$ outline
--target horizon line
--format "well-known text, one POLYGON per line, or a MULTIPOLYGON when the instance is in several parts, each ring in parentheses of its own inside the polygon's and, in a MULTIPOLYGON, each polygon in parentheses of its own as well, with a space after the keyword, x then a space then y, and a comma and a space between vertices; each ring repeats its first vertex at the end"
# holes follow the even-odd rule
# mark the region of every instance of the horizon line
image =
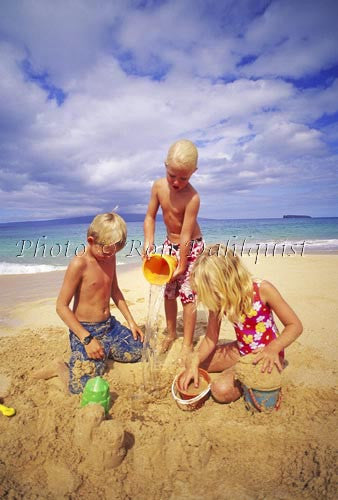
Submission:
MULTIPOLYGON (((331 218, 338 218, 338 215, 328 216, 311 216, 307 214, 301 214, 299 215, 295 214, 286 218, 282 215, 277 217, 233 217, 223 218, 201 217, 197 217, 198 220, 210 220, 214 221, 235 220, 255 220, 262 219, 260 220, 284 219, 288 220, 293 218, 297 219, 306 218, 314 219, 331 218)), ((49 219, 18 220, 7 221, 5 222, 0 222, 0 225, 12 224, 17 223, 25 223, 63 221, 78 219, 84 219, 93 218, 98 214, 89 214, 85 215, 81 215, 66 217, 60 217, 49 219)), ((129 213, 117 212, 122 218, 129 217, 145 217, 146 213, 135 213, 133 212, 129 213)), ((163 222, 163 217, 161 213, 156 216, 163 222)), ((128 222, 139 222, 130 220, 128 222)))

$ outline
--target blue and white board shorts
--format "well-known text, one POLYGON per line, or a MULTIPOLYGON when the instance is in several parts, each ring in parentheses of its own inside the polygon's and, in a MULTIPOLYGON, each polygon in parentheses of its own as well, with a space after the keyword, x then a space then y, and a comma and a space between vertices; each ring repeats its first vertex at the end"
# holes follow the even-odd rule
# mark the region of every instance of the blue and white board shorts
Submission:
POLYGON ((75 334, 70 329, 70 337, 71 355, 69 363, 69 389, 71 393, 78 394, 82 392, 86 383, 89 379, 103 374, 106 366, 106 360, 109 358, 119 362, 127 363, 131 363, 139 361, 141 357, 143 344, 140 340, 135 340, 130 329, 124 326, 114 317, 110 316, 106 321, 93 323, 87 322, 81 322, 81 325, 94 337, 99 340, 103 347, 105 355, 105 359, 95 359, 89 358, 86 352, 85 347, 75 334))

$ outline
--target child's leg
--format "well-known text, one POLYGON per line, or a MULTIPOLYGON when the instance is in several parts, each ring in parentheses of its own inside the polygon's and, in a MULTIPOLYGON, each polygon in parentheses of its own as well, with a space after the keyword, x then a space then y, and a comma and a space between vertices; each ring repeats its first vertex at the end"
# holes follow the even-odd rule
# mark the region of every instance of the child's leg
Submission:
POLYGON ((192 241, 188 261, 188 265, 184 274, 178 278, 178 291, 183 307, 183 314, 184 336, 183 345, 181 353, 181 360, 185 361, 186 356, 192 351, 193 345, 193 337, 195 329, 197 316, 196 305, 196 293, 192 290, 190 282, 190 277, 193 266, 197 258, 204 249, 204 243, 202 239, 192 241))
MULTIPOLYGON (((183 308, 183 315, 184 335, 183 344, 179 358, 183 362, 188 354, 192 351, 192 343, 195 327, 197 314, 195 310, 195 294, 192 290, 190 284, 190 275, 193 264, 197 257, 204 249, 204 242, 200 239, 192 242, 189 255, 189 262, 186 271, 179 278, 172 282, 167 283, 165 291, 165 307, 168 335, 167 339, 163 342, 161 352, 165 352, 171 345, 173 341, 177 338, 176 329, 177 307, 176 299, 178 295, 181 300, 183 308)), ((179 259, 179 251, 174 247, 170 246, 170 252, 168 252, 170 242, 167 239, 164 245, 164 253, 169 253, 179 259)))
POLYGON ((242 391, 240 382, 235 379, 235 372, 234 368, 228 368, 227 370, 223 371, 211 385, 211 392, 214 399, 220 403, 230 403, 237 400, 242 395, 242 391))
POLYGON ((214 398, 221 403, 229 403, 238 399, 242 393, 240 383, 235 378, 235 372, 234 367, 240 358, 240 354, 238 350, 237 342, 233 341, 226 344, 217 346, 215 350, 200 366, 210 372, 222 372, 219 377, 212 382, 211 387, 211 391, 214 398))
MULTIPOLYGON (((192 352, 193 348, 193 337, 195 329, 196 323, 197 314, 195 300, 195 295, 190 286, 189 278, 190 274, 190 270, 188 270, 180 284, 179 295, 182 304, 183 310, 183 343, 181 351, 179 358, 181 364, 184 364, 187 356, 192 352)), ((190 265, 189 269, 192 267, 190 265)))
POLYGON ((202 368, 212 373, 219 372, 223 372, 223 371, 233 367, 238 362, 240 358, 240 354, 237 345, 237 341, 229 342, 223 344, 217 345, 215 349, 209 356, 200 366, 202 368))
POLYGON ((46 380, 55 376, 59 376, 65 389, 68 393, 69 375, 69 371, 68 367, 62 359, 57 359, 49 365, 34 372, 32 376, 36 379, 42 379, 46 380))
POLYGON ((69 391, 73 394, 79 394, 83 392, 85 386, 89 379, 93 378, 97 376, 102 376, 105 370, 106 362, 105 364, 105 359, 100 359, 100 360, 88 358, 87 354, 79 351, 73 351, 69 363, 69 386, 68 384, 69 391))
POLYGON ((116 361, 125 363, 136 362, 140 360, 142 356, 143 343, 139 340, 135 340, 130 329, 122 325, 115 317, 110 317, 110 329, 102 341, 104 345, 105 352, 108 352, 108 357, 116 361))
POLYGON ((193 302, 182 304, 183 308, 183 330, 184 334, 183 343, 180 355, 180 359, 183 364, 186 359, 187 355, 191 353, 193 349, 193 337, 196 323, 196 319, 197 315, 195 303, 193 302))
POLYGON ((74 333, 70 331, 70 338, 71 356, 69 362, 69 391, 73 394, 78 394, 82 393, 87 381, 92 378, 98 376, 102 376, 105 370, 107 354, 103 340, 106 332, 109 327, 109 319, 105 321, 96 323, 81 322, 82 326, 92 335, 100 341, 105 351, 105 359, 95 359, 89 358, 87 353, 83 344, 74 333))
POLYGON ((167 336, 162 343, 160 350, 163 353, 167 351, 171 346, 173 342, 177 337, 176 331, 177 313, 177 302, 176 298, 172 299, 165 297, 165 310, 167 329, 167 336))
POLYGON ((184 334, 184 338, 183 345, 187 347, 191 350, 192 348, 192 344, 193 338, 196 322, 197 315, 196 306, 194 302, 189 302, 191 303, 182 304, 183 308, 183 316, 184 334))

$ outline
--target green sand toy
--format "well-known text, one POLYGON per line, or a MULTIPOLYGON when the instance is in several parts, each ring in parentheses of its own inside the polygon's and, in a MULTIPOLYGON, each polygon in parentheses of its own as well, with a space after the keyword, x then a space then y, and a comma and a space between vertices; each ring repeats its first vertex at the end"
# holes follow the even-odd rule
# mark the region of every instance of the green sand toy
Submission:
POLYGON ((110 395, 109 386, 108 382, 98 376, 88 380, 85 386, 82 397, 81 402, 81 407, 85 406, 92 403, 101 404, 107 414, 110 406, 110 395))

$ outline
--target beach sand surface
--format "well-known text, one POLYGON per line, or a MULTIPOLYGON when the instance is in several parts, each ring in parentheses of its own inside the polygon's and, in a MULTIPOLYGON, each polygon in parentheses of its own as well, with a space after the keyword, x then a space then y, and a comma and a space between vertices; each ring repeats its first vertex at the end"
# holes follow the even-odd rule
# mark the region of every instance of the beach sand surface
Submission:
MULTIPOLYGON (((210 397, 199 410, 188 412, 178 407, 171 395, 171 384, 177 369, 175 361, 182 343, 182 312, 179 308, 178 332, 179 338, 168 353, 161 356, 161 368, 157 376, 157 391, 143 390, 143 364, 121 364, 110 361, 104 377, 110 384, 112 405, 106 418, 98 404, 80 408, 81 397, 66 395, 59 379, 34 380, 31 373, 58 357, 67 361, 69 356, 68 331, 55 312, 55 298, 63 277, 63 272, 0 277, 2 317, 0 325, 0 394, 6 405, 16 409, 16 415, 10 418, 0 415, 0 497, 15 499, 153 499, 174 500, 331 499, 336 498, 337 486, 336 464, 337 452, 337 320, 338 256, 331 255, 309 256, 260 257, 256 265, 254 256, 243 259, 254 276, 266 279, 274 284, 300 317, 304 327, 302 336, 286 350, 287 365, 283 374, 283 396, 280 410, 272 413, 256 413, 247 409, 242 399, 228 405, 218 404, 210 397)), ((149 285, 142 276, 141 267, 126 272, 122 266, 118 269, 120 286, 139 325, 145 327, 148 309, 149 285)), ((199 342, 205 332, 207 317, 203 308, 199 307, 195 341, 199 342)), ((231 325, 223 320, 220 338, 231 340, 235 338, 231 325)), ((159 338, 165 334, 163 310, 161 306, 159 322, 159 338)), ((120 312, 112 305, 111 312, 123 322, 120 312)))

